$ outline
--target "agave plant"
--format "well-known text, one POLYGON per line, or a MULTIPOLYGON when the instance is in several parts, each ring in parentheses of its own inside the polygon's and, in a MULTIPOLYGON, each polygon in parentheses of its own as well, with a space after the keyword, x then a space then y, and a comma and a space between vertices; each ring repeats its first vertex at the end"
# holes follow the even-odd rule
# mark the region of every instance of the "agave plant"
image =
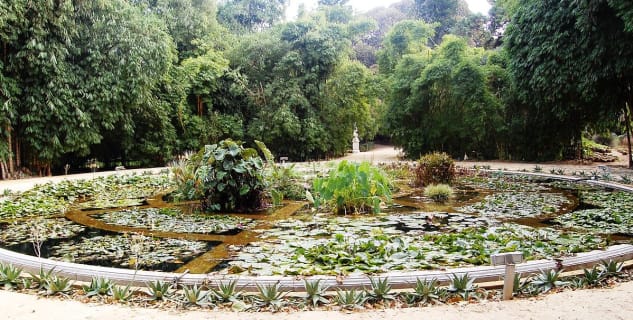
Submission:
POLYGON ((470 278, 467 272, 462 275, 453 274, 448 290, 450 292, 456 294, 460 296, 465 300, 467 300, 471 297, 470 294, 472 292, 477 288, 474 284, 475 278, 470 278))
POLYGON ((209 292, 204 290, 203 291, 203 287, 199 287, 196 283, 192 286, 183 286, 182 297, 185 303, 191 305, 195 305, 203 307, 209 304, 207 299, 209 292))
POLYGON ((451 278, 451 282, 449 286, 448 291, 453 292, 466 292, 473 291, 477 288, 474 284, 475 278, 470 278, 469 273, 465 273, 461 276, 453 273, 453 277, 451 278))
POLYGON ((356 291, 352 289, 348 291, 338 290, 337 292, 336 301, 339 306, 344 309, 350 310, 359 309, 364 309, 363 305, 367 299, 363 291, 356 291))
POLYGON ((49 280, 53 278, 54 274, 53 275, 54 269, 54 268, 49 269, 51 270, 45 271, 44 269, 40 268, 39 272, 37 274, 31 273, 29 273, 31 281, 30 282, 29 286, 25 286, 25 287, 30 288, 34 286, 35 286, 40 289, 43 289, 45 285, 49 280))
POLYGON ((242 291, 237 290, 237 280, 233 280, 227 282, 219 281, 216 288, 212 288, 210 293, 215 301, 222 302, 222 303, 229 302, 233 302, 238 301, 241 296, 244 295, 242 291))
POLYGON ((98 295, 108 295, 111 293, 111 289, 114 284, 111 280, 104 278, 98 277, 92 279, 90 285, 86 285, 82 286, 83 289, 87 297, 98 295))
POLYGON ((156 280, 157 281, 147 283, 148 292, 152 300, 162 300, 172 295, 171 284, 167 282, 156 280))
POLYGON ((130 300, 131 299, 133 295, 133 291, 130 289, 130 285, 125 286, 121 286, 113 285, 111 288, 111 293, 110 293, 114 300, 122 302, 126 302, 130 300))
POLYGON ((56 276, 52 276, 44 282, 43 290, 40 293, 44 295, 67 295, 72 289, 72 283, 70 279, 65 277, 56 276))
POLYGON ((591 269, 584 269, 583 272, 584 272, 583 285, 585 285, 589 287, 593 287, 599 285, 601 281, 605 278, 606 274, 607 273, 602 270, 601 270, 595 266, 591 269))
POLYGON ((604 261, 601 261, 601 266, 602 270, 607 277, 612 276, 617 276, 621 273, 623 266, 623 262, 617 263, 619 262, 612 260, 606 261, 602 260, 604 261))
POLYGON ((287 295, 288 292, 281 291, 279 282, 269 285, 265 285, 261 286, 257 283, 258 293, 254 298, 254 303, 256 307, 261 308, 269 308, 273 312, 277 311, 284 305, 283 297, 287 295))
POLYGON ((369 277, 371 287, 368 293, 368 299, 375 301, 380 301, 395 300, 395 295, 391 294, 392 287, 389 282, 387 277, 383 278, 373 278, 369 277))
POLYGON ((530 282, 529 284, 529 279, 525 279, 523 280, 521 279, 522 275, 519 273, 515 273, 514 277, 513 286, 513 293, 516 294, 522 293, 528 289, 530 282))
POLYGON ((546 292, 554 288, 563 286, 568 284, 568 282, 562 281, 560 279, 560 275, 563 269, 557 270, 552 269, 550 270, 544 270, 546 271, 541 270, 541 273, 536 276, 531 282, 531 285, 536 288, 541 292, 546 292))
POLYGON ((416 281, 416 286, 414 287, 414 291, 415 301, 423 304, 435 302, 439 299, 438 290, 438 280, 434 278, 435 279, 429 280, 422 280, 418 278, 416 281))
POLYGON ((12 289, 16 287, 20 282, 21 277, 22 269, 14 266, 10 264, 4 264, 0 263, 0 284, 3 284, 5 289, 12 289))
POLYGON ((329 287, 321 285, 321 279, 313 281, 304 280, 304 286, 306 291, 306 295, 305 300, 311 304, 314 308, 320 304, 326 304, 329 302, 325 293, 329 287))

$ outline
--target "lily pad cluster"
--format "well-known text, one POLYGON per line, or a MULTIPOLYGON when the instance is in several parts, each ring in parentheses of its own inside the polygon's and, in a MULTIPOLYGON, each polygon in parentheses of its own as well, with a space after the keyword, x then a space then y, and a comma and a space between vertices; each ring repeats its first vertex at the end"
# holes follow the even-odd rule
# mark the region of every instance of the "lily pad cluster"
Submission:
POLYGON ((139 235, 106 235, 83 238, 76 242, 72 241, 63 242, 50 248, 50 259, 64 261, 97 265, 104 265, 127 268, 137 268, 163 270, 162 266, 166 264, 182 265, 187 261, 209 250, 212 245, 206 242, 177 239, 156 239, 139 235))
MULTIPOLYGON (((138 199, 150 196, 171 187, 168 175, 114 175, 106 177, 99 177, 93 180, 65 180, 58 183, 49 183, 37 186, 21 194, 6 197, 0 203, 0 220, 7 220, 28 217, 49 217, 57 215, 62 215, 74 202, 90 201, 104 203, 119 201, 123 199, 138 199)), ((103 207, 112 207, 105 204, 103 207)), ((94 207, 94 203, 89 206, 94 207)))
MULTIPOLYGON (((233 273, 247 272, 259 275, 284 274, 289 275, 341 274, 356 273, 381 273, 393 270, 411 271, 415 270, 480 265, 489 263, 488 259, 491 254, 510 251, 522 251, 527 259, 550 258, 603 247, 605 242, 600 237, 572 232, 565 233, 549 228, 534 228, 513 224, 487 225, 481 219, 469 226, 459 223, 469 219, 463 215, 454 215, 452 220, 447 214, 448 223, 437 231, 402 228, 401 222, 388 219, 384 221, 377 219, 320 219, 316 221, 284 221, 262 236, 265 240, 253 243, 244 247, 231 247, 235 252, 235 260, 230 262, 231 267, 226 270, 233 273)), ((428 224, 426 216, 418 225, 428 224)), ((413 219, 404 218, 407 223, 411 223, 413 219)))
POLYGON ((253 219, 224 215, 190 214, 184 214, 178 209, 173 208, 169 209, 150 208, 138 209, 137 208, 110 212, 96 216, 95 217, 109 224, 140 228, 145 228, 151 230, 167 232, 186 233, 215 234, 244 229, 251 227, 254 221, 253 219))
POLYGON ((521 175, 506 175, 499 173, 494 173, 490 176, 480 176, 478 175, 461 177, 459 180, 460 184, 477 189, 485 189, 493 191, 535 192, 546 191, 550 190, 550 186, 542 183, 547 181, 543 178, 521 175))
POLYGON ((26 243, 43 242, 53 239, 60 239, 71 238, 79 234, 85 230, 85 227, 64 218, 59 218, 49 219, 39 218, 13 223, 4 224, 1 228, 0 237, 0 244, 3 246, 9 246, 26 243))
POLYGON ((622 192, 582 192, 580 196, 582 204, 588 205, 595 208, 582 209, 557 217, 552 221, 560 223, 563 227, 587 230, 608 234, 620 234, 633 235, 633 194, 622 192))
POLYGON ((514 191, 512 192, 499 192, 486 196, 483 200, 478 203, 458 208, 459 211, 466 213, 478 213, 483 216, 508 219, 525 218, 530 218, 555 213, 562 209, 563 207, 572 203, 570 199, 562 194, 549 192, 534 192, 514 191))

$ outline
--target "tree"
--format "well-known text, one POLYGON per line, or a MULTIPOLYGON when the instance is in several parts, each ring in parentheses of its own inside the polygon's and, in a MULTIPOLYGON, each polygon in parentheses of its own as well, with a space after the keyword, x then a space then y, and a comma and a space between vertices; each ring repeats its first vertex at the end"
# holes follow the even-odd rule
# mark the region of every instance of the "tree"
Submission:
POLYGON ((589 124, 623 115, 630 115, 631 91, 633 80, 633 34, 626 29, 627 23, 620 18, 631 13, 631 6, 619 1, 600 0, 596 1, 582 0, 567 2, 530 0, 521 2, 506 33, 506 47, 510 55, 510 68, 516 83, 521 102, 527 106, 530 116, 527 121, 531 132, 530 140, 541 144, 536 153, 541 158, 550 158, 567 154, 580 156, 581 131, 589 124))
POLYGON ((265 30, 270 28, 279 22, 283 20, 287 0, 227 0, 218 8, 218 21, 226 26, 235 33, 250 32, 256 32, 265 30))
POLYGON ((176 49, 181 60, 192 56, 200 49, 199 46, 206 37, 213 36, 216 43, 223 38, 223 31, 217 21, 217 9, 215 0, 135 0, 134 3, 142 9, 151 12, 161 19, 165 23, 168 32, 176 44, 176 49))
POLYGON ((488 86, 486 66, 480 63, 484 60, 483 51, 469 48, 464 40, 447 35, 441 44, 431 55, 419 54, 405 55, 397 66, 392 78, 393 87, 386 119, 387 126, 392 135, 393 143, 402 148, 407 156, 413 158, 432 151, 444 151, 457 158, 466 153, 486 158, 499 156, 501 142, 498 134, 503 127, 503 111, 501 102, 492 94, 488 86))
POLYGON ((349 149, 354 128, 358 128, 359 138, 372 141, 378 130, 382 104, 379 98, 378 79, 364 65, 356 61, 345 61, 337 66, 334 72, 327 82, 326 89, 321 117, 327 133, 326 140, 330 143, 329 151, 336 155, 342 155, 349 149))
POLYGON ((145 15, 123 0, 104 1, 21 1, 6 9, 12 10, 8 17, 20 16, 24 20, 7 19, 0 33, 7 36, 2 38, 4 50, 2 76, 12 79, 13 92, 10 130, 13 134, 10 145, 16 166, 27 164, 42 174, 51 172, 51 165, 67 154, 86 156, 94 145, 100 143, 107 132, 115 130, 132 134, 134 130, 133 115, 141 108, 155 106, 145 104, 153 98, 153 88, 167 71, 173 60, 174 54, 171 38, 164 32, 159 22, 145 15))
POLYGON ((405 20, 396 24, 385 37, 382 50, 378 52, 378 60, 380 72, 384 74, 389 74, 393 72, 400 59, 406 54, 418 53, 428 50, 427 44, 428 40, 434 36, 434 26, 420 21, 409 20, 405 20))
POLYGON ((433 39, 435 44, 439 44, 443 36, 449 33, 456 24, 459 21, 465 17, 470 13, 467 4, 464 0, 415 0, 415 8, 416 16, 428 23, 439 23, 436 29, 435 37, 433 39))

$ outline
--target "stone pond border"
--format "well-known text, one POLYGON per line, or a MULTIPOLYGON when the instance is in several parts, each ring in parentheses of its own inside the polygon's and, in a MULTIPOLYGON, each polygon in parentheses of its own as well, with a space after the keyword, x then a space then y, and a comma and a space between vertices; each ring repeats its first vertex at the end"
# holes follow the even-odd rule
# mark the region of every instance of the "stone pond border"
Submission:
MULTIPOLYGON (((258 286, 265 286, 279 283, 281 291, 304 292, 304 279, 314 280, 321 279, 321 283, 333 289, 357 289, 371 286, 370 278, 363 274, 353 274, 345 277, 325 276, 255 276, 177 273, 147 271, 95 266, 50 260, 18 253, 0 248, 0 261, 22 268, 26 272, 37 273, 41 270, 47 271, 52 270, 57 274, 78 281, 90 282, 93 278, 102 277, 122 285, 145 286, 147 282, 160 281, 171 282, 188 285, 199 284, 214 284, 220 281, 236 280, 238 288, 248 292, 257 292, 258 286)), ((566 271, 578 270, 591 267, 601 262, 610 260, 619 261, 633 260, 633 245, 622 244, 608 247, 604 250, 597 250, 559 259, 530 261, 516 265, 516 272, 525 275, 539 273, 543 270, 562 268, 566 271)), ((502 280, 505 270, 504 266, 479 266, 438 270, 431 270, 408 272, 391 272, 374 276, 382 278, 389 278, 390 285, 395 289, 411 288, 415 286, 417 279, 424 280, 436 279, 445 284, 451 281, 453 274, 468 274, 478 282, 488 282, 502 280)), ((547 174, 492 170, 484 170, 491 173, 536 176, 583 183, 630 192, 633 192, 633 187, 613 183, 580 178, 547 174)))

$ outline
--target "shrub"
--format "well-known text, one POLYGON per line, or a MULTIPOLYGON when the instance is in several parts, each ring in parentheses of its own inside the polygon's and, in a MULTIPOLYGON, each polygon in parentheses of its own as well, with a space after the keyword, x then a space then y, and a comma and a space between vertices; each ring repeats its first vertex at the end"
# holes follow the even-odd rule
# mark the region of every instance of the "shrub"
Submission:
POLYGON ((263 142, 255 140, 256 144, 263 154, 266 162, 266 173, 265 177, 270 191, 270 195, 273 200, 273 203, 283 200, 284 198, 294 200, 305 200, 305 190, 303 186, 300 182, 299 176, 295 169, 295 164, 285 166, 276 164, 273 155, 263 142))
POLYGON ((432 184, 425 187, 424 192, 424 196, 428 197, 437 202, 443 202, 447 200, 453 193, 453 189, 449 185, 445 184, 432 184))
POLYGON ((418 166, 416 170, 415 186, 425 186, 431 184, 437 184, 441 183, 448 184, 454 179, 455 173, 455 168, 454 161, 448 154, 436 152, 422 156, 418 161, 418 166))
POLYGON ((383 201, 387 202, 391 202, 391 183, 386 174, 378 168, 370 166, 368 162, 359 163, 350 163, 346 161, 341 161, 337 168, 330 171, 327 178, 318 178, 313 181, 313 196, 314 204, 317 208, 322 204, 329 206, 338 213, 358 213, 371 212, 378 213, 380 210, 380 205, 383 201))
POLYGON ((224 140, 216 144, 207 145, 198 153, 190 158, 186 163, 182 163, 172 169, 177 187, 175 198, 189 200, 197 199, 201 201, 203 210, 210 211, 251 211, 262 207, 263 197, 266 186, 263 174, 263 161, 254 148, 244 148, 238 143, 231 140, 224 140))

